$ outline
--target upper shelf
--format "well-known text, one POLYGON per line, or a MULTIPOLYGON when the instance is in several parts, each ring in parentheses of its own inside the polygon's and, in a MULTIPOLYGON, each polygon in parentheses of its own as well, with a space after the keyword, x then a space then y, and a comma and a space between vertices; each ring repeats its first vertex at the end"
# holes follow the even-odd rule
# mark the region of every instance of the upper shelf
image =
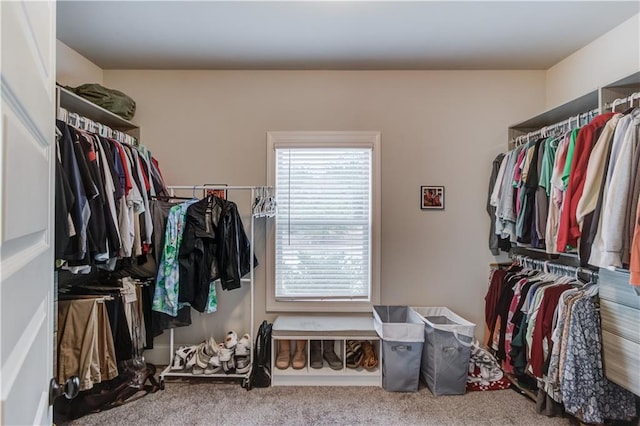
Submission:
POLYGON ((638 87, 640 84, 640 71, 625 78, 619 80, 604 87, 608 89, 610 88, 623 87, 638 87))
POLYGON ((513 125, 509 127, 510 133, 510 138, 527 132, 534 131, 546 126, 563 121, 578 114, 583 113, 599 108, 604 111, 605 106, 611 103, 614 99, 624 97, 631 93, 639 90, 640 86, 640 72, 636 72, 622 79, 601 87, 571 101, 546 111, 525 121, 513 125))
POLYGON ((525 131, 536 129, 555 123, 559 122, 577 114, 587 112, 599 107, 599 100, 598 91, 593 91, 572 101, 542 113, 534 117, 520 123, 510 126, 510 128, 525 131))
POLYGON ((112 128, 112 129, 124 131, 139 128, 135 124, 87 100, 64 88, 58 86, 59 94, 59 106, 68 110, 112 128))

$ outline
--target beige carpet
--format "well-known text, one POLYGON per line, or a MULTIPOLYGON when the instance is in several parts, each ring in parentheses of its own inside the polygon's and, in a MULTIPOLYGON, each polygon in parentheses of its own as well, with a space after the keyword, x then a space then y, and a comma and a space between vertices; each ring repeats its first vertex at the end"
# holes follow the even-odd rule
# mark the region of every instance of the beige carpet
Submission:
POLYGON ((235 426, 254 425, 537 425, 569 425, 568 419, 548 418, 535 412, 535 403, 512 390, 468 393, 462 396, 433 396, 427 388, 422 388, 416 393, 392 393, 376 387, 281 387, 245 390, 237 384, 215 383, 204 381, 187 382, 167 381, 165 390, 108 411, 89 415, 74 421, 69 425, 231 425, 235 426))

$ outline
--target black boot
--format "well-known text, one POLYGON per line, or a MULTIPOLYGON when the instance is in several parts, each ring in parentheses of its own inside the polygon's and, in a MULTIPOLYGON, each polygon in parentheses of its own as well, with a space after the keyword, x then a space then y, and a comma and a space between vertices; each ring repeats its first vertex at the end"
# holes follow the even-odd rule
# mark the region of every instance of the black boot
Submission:
POLYGON ((335 354, 334 349, 335 341, 331 340, 323 340, 323 356, 325 360, 329 363, 330 368, 337 370, 341 370, 343 367, 342 360, 335 354))

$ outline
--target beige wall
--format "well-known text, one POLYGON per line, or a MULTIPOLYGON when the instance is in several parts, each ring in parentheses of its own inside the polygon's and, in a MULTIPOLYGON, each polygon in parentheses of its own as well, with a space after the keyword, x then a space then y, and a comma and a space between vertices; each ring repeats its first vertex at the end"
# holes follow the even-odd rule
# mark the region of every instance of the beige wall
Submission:
POLYGON ((75 87, 87 83, 103 83, 103 70, 88 59, 59 40, 57 40, 56 47, 56 81, 62 85, 75 87))
MULTIPOLYGON (((204 71, 116 71, 104 70, 104 84, 133 96, 137 103, 136 121, 143 130, 143 141, 159 160, 165 177, 171 184, 226 183, 233 185, 262 185, 266 183, 266 132, 272 130, 379 130, 382 137, 382 231, 381 276, 383 304, 445 305, 478 325, 478 337, 482 334, 483 299, 487 286, 488 264, 492 258, 487 246, 489 220, 485 208, 490 165, 496 154, 507 147, 507 126, 520 118, 536 114, 544 108, 544 71, 204 71), (419 185, 444 185, 446 189, 446 209, 442 211, 420 211, 419 206, 419 185)), ((195 343, 210 334, 219 339, 229 327, 243 333, 249 322, 243 322, 243 311, 248 305, 248 292, 244 289, 220 294, 220 311, 209 316, 197 314, 191 327, 176 330, 176 343, 195 343)), ((264 298, 264 265, 257 269, 256 323, 266 317, 264 298)), ((150 359, 169 357, 162 345, 168 340, 164 337, 156 340, 159 350, 145 354, 150 359)), ((264 239, 255 244, 260 261, 264 261, 264 239)), ((265 226, 258 224, 260 234, 265 226)))
POLYGON ((590 92, 640 71, 640 14, 638 14, 571 55, 546 71, 546 109, 550 109, 563 104, 590 92))

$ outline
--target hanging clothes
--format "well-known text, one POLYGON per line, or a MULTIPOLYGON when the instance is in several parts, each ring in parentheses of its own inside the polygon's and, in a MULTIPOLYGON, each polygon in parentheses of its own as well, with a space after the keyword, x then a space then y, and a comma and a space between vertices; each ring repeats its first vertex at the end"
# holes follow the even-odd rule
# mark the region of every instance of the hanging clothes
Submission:
POLYGON ((626 420, 636 416, 635 396, 630 392, 606 379, 602 367, 602 344, 600 334, 600 319, 596 299, 592 297, 582 297, 574 302, 570 320, 567 344, 566 359, 563 372, 562 391, 563 402, 567 411, 587 423, 603 423, 607 420, 626 420))
POLYGON ((59 265, 76 273, 88 273, 93 266, 113 271, 119 259, 145 254, 150 246, 153 228, 149 207, 149 193, 167 193, 163 181, 154 161, 147 149, 141 155, 137 148, 73 127, 59 120, 55 123, 57 129, 56 160, 56 257, 59 265))
MULTIPOLYGON (((222 289, 229 290, 240 288, 242 277, 249 273, 250 243, 245 231, 235 203, 211 195, 193 204, 187 210, 183 241, 179 251, 180 274, 180 302, 188 303, 198 311, 203 312, 209 304, 212 282, 220 278, 222 289)), ((254 266, 258 265, 254 256, 254 266)))
POLYGON ((104 301, 100 301, 96 298, 58 301, 58 306, 57 379, 58 383, 63 383, 70 377, 74 375, 80 377, 80 390, 90 389, 97 383, 115 378, 118 374, 116 363, 116 354, 104 301))
POLYGON ((611 163, 608 172, 608 181, 605 188, 604 201, 605 205, 621 206, 615 209, 606 209, 602 215, 589 262, 593 265, 606 268, 613 267, 621 268, 624 264, 628 264, 631 244, 629 242, 632 237, 632 231, 629 226, 629 215, 637 209, 631 206, 633 199, 634 168, 637 168, 638 134, 640 119, 640 107, 636 109, 624 119, 620 119, 620 126, 627 126, 623 133, 614 138, 614 147, 612 153, 611 163))
POLYGON ((630 283, 640 286, 640 238, 639 233, 640 213, 638 206, 640 193, 640 107, 620 113, 608 113, 597 115, 589 123, 560 135, 528 141, 494 160, 489 186, 487 211, 494 214, 490 224, 497 238, 490 238, 492 251, 499 238, 507 238, 510 245, 543 249, 549 254, 576 253, 581 264, 607 268, 628 268, 633 271, 630 283))
MULTIPOLYGON (((498 275, 492 270, 490 290, 487 295, 486 301, 495 300, 495 288, 500 285, 493 280, 503 277, 501 299, 511 298, 506 322, 504 339, 492 339, 493 351, 502 363, 502 370, 515 374, 520 385, 527 384, 534 390, 538 390, 537 411, 549 415, 560 415, 565 411, 587 423, 601 423, 612 420, 626 420, 636 415, 635 398, 633 394, 608 381, 604 375, 601 354, 600 320, 597 305, 597 285, 580 283, 569 277, 560 277, 526 268, 522 269, 514 268, 498 275), (514 334, 509 343, 509 334, 514 334)), ((504 315, 503 311, 504 299, 493 305, 494 313, 490 312, 489 305, 485 314, 487 318, 499 318, 504 315)))
POLYGON ((187 210, 190 205, 199 200, 195 199, 174 206, 169 210, 164 237, 164 245, 161 254, 156 280, 153 308, 154 311, 164 313, 173 317, 177 316, 179 310, 186 306, 186 303, 179 303, 178 300, 180 281, 180 267, 178 255, 182 242, 187 210))
MULTIPOLYGON (((166 276, 167 266, 161 266, 162 258, 165 254, 165 243, 167 231, 168 216, 172 208, 181 203, 155 199, 150 204, 154 229, 152 247, 152 252, 157 266, 152 275, 153 281, 153 286, 150 292, 152 311, 152 332, 155 337, 162 334, 164 330, 191 325, 191 310, 190 306, 179 307, 175 315, 167 314, 162 306, 162 301, 163 291, 158 292, 158 300, 156 300, 156 295, 161 268, 166 276), (156 305, 157 309, 152 307, 156 305)), ((171 233, 178 232, 172 230, 171 233)))
POLYGON ((496 206, 492 203, 494 190, 497 181, 502 179, 506 165, 507 159, 505 154, 500 154, 494 159, 489 184, 489 191, 486 208, 490 218, 489 247, 493 255, 499 255, 501 250, 504 251, 509 251, 511 247, 510 241, 496 234, 496 206))

